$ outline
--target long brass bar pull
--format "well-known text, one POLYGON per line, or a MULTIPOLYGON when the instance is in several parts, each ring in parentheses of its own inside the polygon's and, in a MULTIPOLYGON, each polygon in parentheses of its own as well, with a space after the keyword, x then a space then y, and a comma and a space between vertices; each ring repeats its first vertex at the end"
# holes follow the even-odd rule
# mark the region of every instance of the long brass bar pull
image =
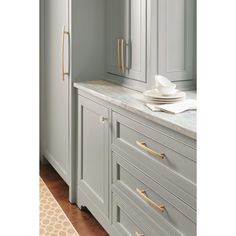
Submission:
MULTIPOLYGON (((61 52, 61 66, 62 72, 61 70, 62 75, 62 79, 64 82, 65 76, 65 75, 69 75, 69 69, 68 67, 68 72, 65 72, 64 69, 65 65, 64 64, 65 57, 64 59, 64 50, 65 50, 64 46, 64 42, 65 34, 67 34, 69 38, 69 32, 67 31, 65 31, 65 26, 63 26, 62 31, 62 37, 61 52)), ((69 68, 69 65, 68 66, 69 68)))
POLYGON ((121 69, 122 73, 125 73, 125 68, 126 70, 125 65, 125 44, 126 46, 125 41, 123 38, 121 41, 121 69))
POLYGON ((162 160, 166 158, 165 154, 163 153, 159 153, 147 147, 146 143, 144 142, 136 141, 136 144, 144 150, 156 157, 160 158, 162 160))
POLYGON ((135 232, 135 236, 144 236, 144 234, 140 234, 137 232, 135 232))
POLYGON ((119 73, 121 73, 121 62, 120 64, 121 58, 121 54, 120 56, 121 50, 120 52, 121 48, 120 50, 121 43, 121 39, 118 39, 117 42, 117 68, 119 73))
POLYGON ((165 211, 165 207, 163 205, 159 205, 157 204, 153 201, 147 197, 144 190, 141 190, 137 188, 136 190, 137 192, 140 196, 141 197, 147 202, 159 210, 163 213, 165 211))

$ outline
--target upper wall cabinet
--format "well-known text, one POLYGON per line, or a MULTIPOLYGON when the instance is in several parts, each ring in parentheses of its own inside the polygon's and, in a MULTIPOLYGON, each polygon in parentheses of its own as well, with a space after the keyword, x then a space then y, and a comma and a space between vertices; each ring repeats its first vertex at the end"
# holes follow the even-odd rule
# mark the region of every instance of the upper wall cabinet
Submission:
POLYGON ((196 18, 196 0, 107 0, 107 57, 106 78, 115 82, 140 90, 151 88, 154 83, 154 78, 155 74, 160 74, 177 83, 178 88, 193 88, 195 83, 195 54, 196 18))
POLYGON ((108 76, 112 75, 121 76, 115 78, 115 81, 132 84, 132 80, 137 82, 146 83, 147 77, 146 59, 147 55, 147 0, 107 0, 107 28, 108 26, 107 35, 107 68, 108 76))
POLYGON ((196 0, 159 0, 157 8, 158 8, 157 18, 158 26, 157 24, 158 33, 158 37, 157 41, 158 45, 158 50, 157 65, 159 74, 163 75, 173 81, 193 80, 195 77, 195 32, 196 28, 195 23, 196 14, 195 13, 196 5, 196 0))

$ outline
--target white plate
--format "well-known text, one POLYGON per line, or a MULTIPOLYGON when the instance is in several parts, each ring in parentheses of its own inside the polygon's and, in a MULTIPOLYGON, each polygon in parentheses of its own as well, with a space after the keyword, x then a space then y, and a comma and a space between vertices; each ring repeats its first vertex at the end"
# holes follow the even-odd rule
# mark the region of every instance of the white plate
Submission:
MULTIPOLYGON (((148 101, 145 103, 158 104, 171 104, 178 103, 176 102, 169 102, 155 101, 148 101)), ((178 102, 182 102, 183 101, 178 101, 178 102)))
POLYGON ((172 98, 166 98, 168 99, 164 98, 156 98, 146 97, 145 99, 156 101, 175 101, 182 100, 186 97, 172 98))
POLYGON ((181 100, 173 101, 166 101, 152 100, 146 101, 147 103, 158 104, 171 104, 185 100, 183 99, 179 99, 181 100))
POLYGON ((159 93, 163 96, 167 96, 176 95, 178 91, 179 92, 180 91, 176 89, 172 89, 174 90, 170 93, 165 93, 161 92, 159 93))
POLYGON ((177 90, 175 94, 170 95, 166 96, 168 95, 162 95, 159 91, 155 90, 146 90, 148 91, 144 91, 143 94, 145 97, 157 99, 159 98, 160 99, 164 99, 166 100, 179 98, 183 98, 185 97, 185 93, 177 90))

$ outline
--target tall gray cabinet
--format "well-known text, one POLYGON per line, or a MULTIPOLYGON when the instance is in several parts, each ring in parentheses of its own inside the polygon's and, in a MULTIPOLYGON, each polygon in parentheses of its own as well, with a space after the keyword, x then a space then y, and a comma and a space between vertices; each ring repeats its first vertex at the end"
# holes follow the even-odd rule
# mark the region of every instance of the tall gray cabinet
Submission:
POLYGON ((40 0, 40 13, 41 17, 40 22, 41 35, 40 42, 40 63, 40 127, 40 151, 41 157, 45 157, 57 171, 70 187, 70 201, 75 201, 75 172, 74 159, 75 147, 74 143, 75 129, 74 125, 75 113, 74 109, 75 97, 73 87, 73 82, 104 78, 105 38, 105 0, 40 0))
POLYGON ((44 24, 42 26, 44 29, 44 36, 41 42, 43 44, 41 56, 44 58, 42 59, 43 74, 41 70, 41 150, 41 154, 48 160, 67 183, 69 183, 69 116, 68 112, 69 106, 69 92, 70 82, 68 50, 69 42, 69 0, 62 0, 58 1, 54 0, 47 0, 42 3, 44 24))

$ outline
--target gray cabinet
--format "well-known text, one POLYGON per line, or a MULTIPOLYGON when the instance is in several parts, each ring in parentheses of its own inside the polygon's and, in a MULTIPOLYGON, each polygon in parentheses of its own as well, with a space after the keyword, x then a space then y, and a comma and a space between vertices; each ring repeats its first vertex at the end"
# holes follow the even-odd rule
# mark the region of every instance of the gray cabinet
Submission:
POLYGON ((109 0, 107 3, 107 57, 106 78, 116 83, 119 83, 137 90, 144 90, 150 88, 154 85, 154 75, 159 74, 165 76, 177 84, 178 88, 185 89, 194 88, 196 81, 196 51, 196 0, 162 0, 158 1, 154 0, 109 0))
POLYGON ((143 124, 137 120, 132 119, 113 111, 112 118, 113 133, 112 131, 113 143, 112 148, 115 150, 119 149, 123 152, 125 157, 134 164, 138 166, 144 173, 148 173, 151 177, 177 196, 196 210, 196 149, 195 142, 190 139, 182 141, 181 136, 170 136, 169 132, 158 125, 149 127, 147 123, 143 124))
POLYGON ((76 97, 73 90, 73 82, 95 79, 104 79, 105 45, 105 0, 40 0, 41 7, 40 16, 40 28, 41 32, 40 45, 40 125, 40 152, 52 165, 70 187, 70 201, 75 202, 75 167, 72 163, 74 162, 75 132, 75 116, 76 112, 75 99, 76 97))
POLYGON ((66 182, 69 183, 69 125, 68 127, 69 119, 68 113, 69 105, 69 93, 68 95, 70 81, 68 79, 68 75, 64 75, 64 81, 62 78, 61 56, 62 42, 62 32, 63 36, 65 49, 64 58, 65 64, 63 69, 67 72, 68 68, 68 53, 66 53, 68 46, 68 40, 69 40, 67 32, 69 28, 69 24, 68 20, 69 14, 69 0, 62 0, 58 1, 52 0, 45 1, 43 6, 44 20, 44 37, 42 40, 44 44, 42 47, 42 53, 43 71, 41 71, 41 153, 52 165, 66 182), (64 28, 65 33, 61 31, 64 28))
POLYGON ((196 140, 156 123, 150 121, 115 105, 112 101, 108 102, 96 97, 96 93, 90 89, 91 94, 79 89, 78 94, 78 146, 77 165, 78 169, 77 186, 77 205, 87 207, 111 236, 137 235, 152 236, 179 236, 183 235, 190 236, 196 236, 196 140))
MULTIPOLYGON (((127 198, 133 200, 128 205, 134 204, 133 208, 138 211, 139 207, 143 211, 140 215, 142 216, 143 222, 150 226, 153 218, 155 223, 150 229, 153 232, 158 232, 158 234, 153 233, 152 235, 161 235, 161 230, 169 233, 166 235, 195 235, 196 229, 196 212, 190 207, 176 197, 171 193, 154 181, 143 172, 139 171, 138 166, 129 164, 128 161, 129 159, 114 152, 112 153, 113 171, 113 184, 112 189, 116 194, 127 196, 127 198)), ((144 226, 140 229, 145 230, 144 226)), ((125 202, 128 203, 127 199, 125 202)))
POLYGON ((196 28, 195 23, 196 0, 74 0, 41 0, 41 56, 40 75, 41 137, 40 149, 41 155, 46 157, 70 187, 70 201, 75 195, 75 168, 72 164, 75 157, 75 115, 75 95, 72 87, 74 82, 101 79, 111 80, 136 90, 143 90, 150 89, 154 83, 154 74, 162 74, 176 83, 179 88, 189 88, 195 84, 195 34, 196 28))
POLYGON ((82 205, 87 206, 94 214, 93 210, 99 214, 94 213, 96 216, 108 218, 108 205, 109 187, 108 164, 109 166, 108 155, 109 152, 108 147, 109 140, 108 139, 108 109, 92 101, 81 96, 79 96, 78 107, 78 161, 78 174, 77 183, 78 192, 77 199, 80 206, 82 205))
POLYGON ((158 10, 156 15, 157 19, 157 25, 158 33, 158 37, 156 41, 157 45, 158 52, 157 63, 157 69, 158 73, 167 77, 171 80, 176 82, 181 81, 187 81, 186 83, 190 84, 192 79, 193 81, 196 77, 195 72, 195 67, 196 47, 195 42, 196 32, 196 0, 158 0, 158 10))
POLYGON ((108 28, 107 35, 107 72, 111 74, 122 76, 125 80, 126 78, 134 80, 146 83, 146 56, 147 38, 146 40, 147 32, 147 0, 108 0, 107 3, 107 22, 108 28))

